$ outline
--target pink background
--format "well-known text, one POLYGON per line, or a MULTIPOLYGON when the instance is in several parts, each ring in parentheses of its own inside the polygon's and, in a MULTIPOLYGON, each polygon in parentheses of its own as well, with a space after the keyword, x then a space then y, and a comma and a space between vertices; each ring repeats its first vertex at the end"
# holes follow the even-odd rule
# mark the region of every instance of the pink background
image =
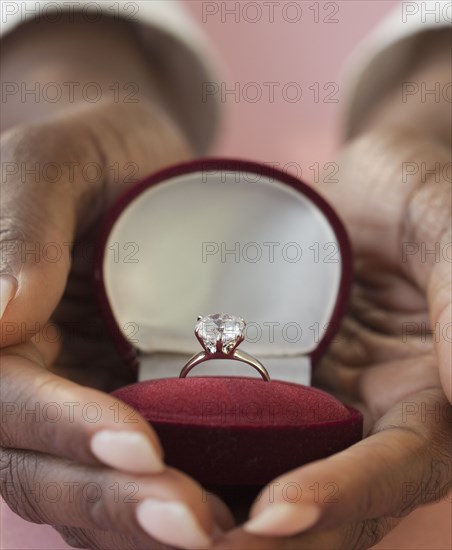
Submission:
MULTIPOLYGON (((292 163, 292 170, 312 181, 314 173, 309 167, 316 162, 323 163, 334 160, 334 152, 340 144, 344 100, 339 78, 344 61, 350 53, 368 33, 397 3, 393 0, 339 1, 339 11, 334 16, 340 22, 327 24, 322 21, 332 9, 324 10, 324 3, 320 2, 320 21, 315 23, 314 12, 308 8, 314 5, 314 1, 297 2, 302 8, 302 18, 294 24, 287 21, 296 17, 296 11, 282 12, 283 1, 275 5, 274 22, 269 21, 268 12, 263 11, 260 19, 253 23, 248 21, 257 18, 250 2, 241 1, 237 23, 233 15, 222 16, 221 12, 203 18, 203 8, 214 3, 191 0, 186 2, 189 8, 214 43, 225 68, 224 80, 229 90, 237 82, 241 93, 237 103, 231 95, 226 98, 224 125, 214 152, 219 154, 243 157, 281 164, 292 163), (339 83, 338 103, 313 102, 313 92, 308 88, 317 82, 321 88, 328 82, 339 83), (303 90, 302 100, 293 104, 285 100, 281 92, 283 85, 295 81, 303 90), (253 103, 245 99, 251 97, 252 87, 245 88, 248 83, 257 83, 264 93, 262 99, 253 103), (280 86, 275 88, 275 99, 273 103, 266 100, 264 82, 279 82, 280 86)), ((408 516, 377 548, 389 550, 401 549, 410 550, 439 550, 452 548, 452 497, 445 501, 420 509, 408 516)), ((29 524, 17 517, 2 503, 1 518, 1 548, 5 550, 23 550, 66 549, 58 534, 49 527, 29 524)), ((230 1, 226 4, 229 11, 237 3, 230 1)))
MULTIPOLYGON (((302 9, 302 17, 296 24, 286 21, 296 16, 296 11, 275 8, 273 23, 269 21, 268 12, 263 11, 261 19, 254 23, 248 22, 257 16, 251 5, 256 2, 242 1, 241 6, 251 6, 247 10, 242 7, 236 23, 234 16, 220 12, 210 16, 205 13, 207 6, 214 3, 188 0, 186 3, 214 44, 225 69, 222 77, 230 90, 238 82, 242 93, 237 103, 232 95, 226 98, 223 130, 215 151, 223 155, 242 156, 266 162, 294 162, 306 168, 306 180, 310 174, 309 162, 334 160, 334 151, 340 143, 343 126, 346 93, 342 75, 345 61, 383 17, 400 3, 393 0, 357 0, 334 2, 320 2, 320 22, 314 22, 313 1, 291 2, 278 2, 281 6, 285 4, 299 4, 302 9), (313 102, 313 91, 308 88, 317 82, 321 87, 330 81, 339 85, 338 103, 313 102), (295 82, 301 86, 303 94, 300 102, 285 101, 281 90, 288 82, 295 82), (262 86, 263 98, 254 104, 246 99, 246 85, 254 82, 262 86), (266 100, 264 82, 278 82, 273 103, 266 100), (333 16, 339 23, 324 23, 332 8, 324 9, 328 4, 337 5, 340 10, 333 16)), ((230 11, 236 3, 231 0, 217 4, 225 4, 230 11)), ((253 88, 249 87, 249 95, 254 94, 253 88)))

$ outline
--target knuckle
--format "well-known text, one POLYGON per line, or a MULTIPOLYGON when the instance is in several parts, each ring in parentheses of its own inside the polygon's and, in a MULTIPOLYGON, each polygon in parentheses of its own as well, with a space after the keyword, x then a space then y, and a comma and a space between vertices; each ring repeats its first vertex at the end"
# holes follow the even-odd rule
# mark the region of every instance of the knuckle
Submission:
POLYGON ((450 151, 441 144, 434 142, 428 137, 410 130, 396 127, 392 128, 380 128, 360 135, 351 141, 343 156, 347 177, 350 171, 359 174, 365 173, 369 185, 378 186, 383 193, 404 201, 405 212, 404 229, 410 231, 418 225, 425 226, 427 220, 434 227, 443 226, 447 221, 447 212, 450 216, 451 204, 446 200, 450 195, 450 151))
POLYGON ((414 423, 410 425, 379 426, 378 422, 373 432, 384 431, 388 429, 396 429, 410 439, 405 446, 406 459, 411 465, 411 479, 404 475, 401 485, 392 487, 392 493, 394 497, 391 513, 394 517, 399 518, 406 516, 422 504, 438 501, 444 493, 449 482, 452 469, 452 460, 448 446, 445 432, 428 426, 418 425, 414 423))
POLYGON ((41 450, 50 449, 59 436, 58 423, 54 422, 52 417, 47 417, 46 407, 57 402, 58 388, 61 382, 46 372, 40 373, 37 372, 35 378, 26 390, 18 391, 15 397, 20 409, 19 417, 15 419, 11 418, 8 429, 9 439, 12 447, 17 445, 24 446, 28 446, 32 444, 34 449, 39 449, 41 450))
POLYGON ((445 495, 450 484, 452 466, 450 452, 445 449, 435 451, 435 457, 430 457, 424 467, 422 481, 412 498, 407 500, 407 505, 403 507, 402 514, 406 515, 414 510, 420 505, 437 502, 445 495))
MULTIPOLYGON (((135 537, 131 537, 109 531, 105 531, 90 529, 68 528, 68 542, 72 547, 93 550, 149 550, 149 540, 141 541, 135 537)), ((169 548, 166 546, 158 546, 159 548, 169 548)))
MULTIPOLYGON (((66 534, 72 542, 72 546, 97 550, 119 549, 123 550, 130 549, 136 550, 142 547, 130 542, 138 540, 139 526, 133 519, 133 514, 127 514, 116 498, 111 498, 110 487, 96 481, 98 495, 87 495, 86 488, 83 492, 83 502, 78 501, 79 506, 84 508, 82 515, 86 517, 85 528, 70 528, 66 530, 66 534)), ((147 547, 150 541, 146 538, 146 543, 143 548, 147 547)))
POLYGON ((48 224, 48 219, 52 217, 53 197, 68 197, 71 189, 69 179, 61 177, 63 163, 68 160, 68 140, 73 145, 74 139, 70 131, 61 120, 53 122, 13 128, 2 134, 0 143, 1 169, 2 175, 1 180, 2 198, 1 209, 5 227, 25 227, 26 233, 25 238, 34 240, 48 224))
POLYGON ((67 526, 54 526, 55 530, 59 533, 67 545, 73 548, 78 548, 82 549, 91 548, 90 542, 84 533, 83 529, 74 528, 67 526))
POLYGON ((31 452, 21 452, 10 449, 2 449, 0 460, 0 491, 5 501, 12 510, 21 517, 26 520, 35 523, 45 523, 39 504, 39 484, 35 481, 37 472, 39 468, 38 463, 38 455, 31 452))
POLYGON ((429 180, 423 181, 414 188, 407 201, 402 224, 401 235, 402 241, 411 242, 440 243, 436 246, 448 243, 450 238, 450 221, 452 213, 451 202, 450 182, 435 174, 443 172, 442 164, 437 162, 438 166, 431 175, 429 180))
POLYGON ((340 548, 344 550, 366 550, 372 547, 382 540, 386 534, 395 526, 396 521, 391 518, 383 517, 366 520, 350 525, 345 529, 340 548))
MULTIPOLYGON (((95 550, 132 550, 131 545, 114 544, 111 539, 115 538, 107 532, 99 531, 92 529, 86 529, 64 526, 62 527, 55 527, 67 544, 73 548, 95 550)), ((137 550, 134 547, 133 550, 137 550)))
POLYGON ((22 224, 20 211, 15 214, 10 212, 7 214, 2 212, 0 223, 0 270, 2 274, 7 274, 14 275, 17 271, 22 261, 23 252, 26 240, 26 236, 24 231, 21 226, 22 224))

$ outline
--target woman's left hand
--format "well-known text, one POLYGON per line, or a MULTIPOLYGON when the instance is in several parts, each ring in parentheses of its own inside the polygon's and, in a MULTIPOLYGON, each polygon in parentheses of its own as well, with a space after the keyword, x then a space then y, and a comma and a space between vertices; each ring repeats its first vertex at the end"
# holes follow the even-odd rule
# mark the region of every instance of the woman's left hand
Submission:
POLYGON ((452 408, 445 394, 450 398, 451 364, 451 269, 446 250, 450 247, 451 199, 450 185, 442 176, 451 156, 447 149, 413 134, 397 131, 378 131, 366 135, 350 145, 341 159, 340 167, 341 181, 330 190, 329 197, 347 224, 354 245, 356 278, 349 312, 335 341, 316 371, 315 382, 364 412, 369 437, 342 452, 299 468, 277 478, 264 488, 252 507, 249 521, 218 540, 215 548, 280 549, 367 549, 376 544, 406 515, 419 506, 445 498, 451 488, 452 458, 452 408), (405 182, 400 181, 402 163, 411 161, 428 165, 437 162, 439 171, 424 182, 421 173, 405 182))

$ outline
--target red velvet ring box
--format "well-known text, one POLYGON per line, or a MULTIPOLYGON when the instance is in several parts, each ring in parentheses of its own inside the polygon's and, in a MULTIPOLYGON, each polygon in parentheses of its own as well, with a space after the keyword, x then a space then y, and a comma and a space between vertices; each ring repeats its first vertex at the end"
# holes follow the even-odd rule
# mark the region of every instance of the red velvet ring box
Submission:
POLYGON ((138 382, 115 391, 115 395, 141 413, 153 425, 163 445, 166 462, 207 485, 260 485, 298 466, 342 450, 362 438, 362 415, 327 393, 310 386, 311 371, 327 349, 345 310, 352 277, 350 248, 344 227, 331 207, 311 188, 293 176, 263 164, 227 159, 203 159, 168 168, 145 179, 126 192, 113 207, 102 233, 96 281, 106 321, 127 363, 137 371, 138 382), (245 341, 239 347, 259 359, 268 369, 272 381, 266 382, 248 364, 226 360, 208 361, 196 367, 186 379, 177 376, 189 358, 202 349, 193 332, 197 316, 219 312, 243 317, 247 322, 245 341))

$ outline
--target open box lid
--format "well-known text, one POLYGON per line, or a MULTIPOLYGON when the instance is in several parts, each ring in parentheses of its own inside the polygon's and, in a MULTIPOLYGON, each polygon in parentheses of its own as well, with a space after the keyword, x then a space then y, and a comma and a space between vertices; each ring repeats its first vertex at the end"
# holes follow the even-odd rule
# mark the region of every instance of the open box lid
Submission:
POLYGON ((293 176, 266 165, 231 159, 203 159, 171 167, 150 176, 127 191, 111 209, 101 235, 96 278, 106 319, 121 351, 131 363, 135 361, 137 350, 143 356, 193 355, 201 349, 193 333, 196 316, 223 311, 242 317, 247 321, 246 337, 241 347, 256 357, 318 360, 336 331, 347 302, 352 276, 350 245, 344 228, 335 212, 314 190, 293 176))

